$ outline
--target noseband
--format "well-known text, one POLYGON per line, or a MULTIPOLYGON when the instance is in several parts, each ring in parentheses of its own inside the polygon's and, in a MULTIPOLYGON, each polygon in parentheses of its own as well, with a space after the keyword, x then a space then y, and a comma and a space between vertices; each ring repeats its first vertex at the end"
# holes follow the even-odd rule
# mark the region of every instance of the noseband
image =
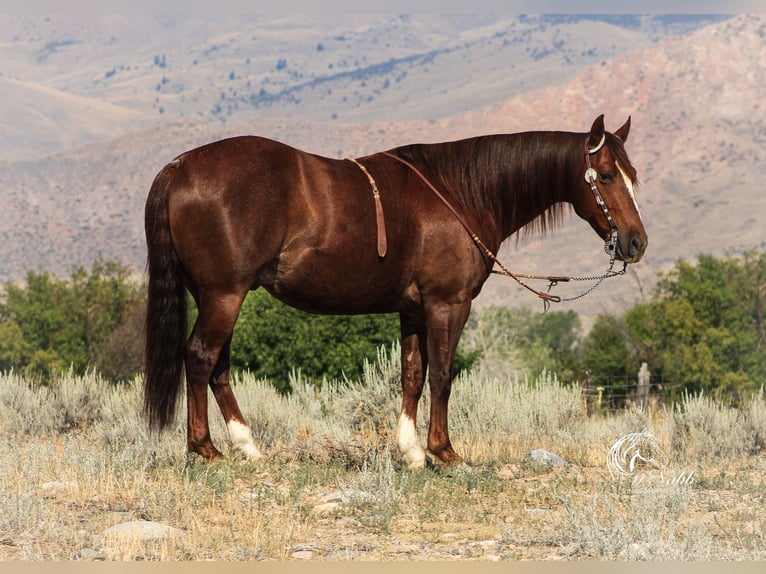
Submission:
POLYGON ((603 147, 607 134, 603 134, 599 143, 593 148, 588 148, 588 138, 586 138, 585 149, 585 159, 587 168, 585 174, 585 181, 589 184, 597 204, 601 209, 610 227, 610 233, 605 242, 604 249, 607 254, 614 260, 617 250, 619 233, 618 232, 618 227, 613 219, 596 183, 598 178, 598 173, 591 165, 590 156, 596 153, 603 147))

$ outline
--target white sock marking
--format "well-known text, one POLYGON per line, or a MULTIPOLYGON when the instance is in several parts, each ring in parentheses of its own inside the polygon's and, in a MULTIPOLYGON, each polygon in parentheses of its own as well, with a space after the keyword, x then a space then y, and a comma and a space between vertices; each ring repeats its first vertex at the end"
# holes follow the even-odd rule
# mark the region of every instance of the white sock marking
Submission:
POLYGON ((237 421, 232 420, 227 422, 227 427, 233 447, 241 451, 250 459, 257 460, 263 457, 263 456, 255 444, 251 431, 249 427, 237 421))
POLYGON ((415 423, 411 418, 402 413, 400 417, 398 431, 398 445, 402 456, 405 462, 408 463, 409 467, 415 469, 421 469, 425 467, 425 450, 419 445, 417 435, 415 423))

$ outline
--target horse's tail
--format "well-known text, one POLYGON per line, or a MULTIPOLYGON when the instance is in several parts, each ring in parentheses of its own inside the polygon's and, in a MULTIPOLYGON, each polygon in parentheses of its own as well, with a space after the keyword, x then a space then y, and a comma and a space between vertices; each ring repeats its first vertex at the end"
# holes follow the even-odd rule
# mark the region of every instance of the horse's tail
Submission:
POLYGON ((181 272, 181 265, 172 241, 169 218, 168 195, 178 170, 177 163, 171 163, 160 171, 153 181, 145 206, 145 229, 148 254, 147 258, 148 280, 145 328, 145 374, 144 409, 151 429, 161 430, 173 421, 183 372, 183 358, 188 326, 186 294, 181 272))

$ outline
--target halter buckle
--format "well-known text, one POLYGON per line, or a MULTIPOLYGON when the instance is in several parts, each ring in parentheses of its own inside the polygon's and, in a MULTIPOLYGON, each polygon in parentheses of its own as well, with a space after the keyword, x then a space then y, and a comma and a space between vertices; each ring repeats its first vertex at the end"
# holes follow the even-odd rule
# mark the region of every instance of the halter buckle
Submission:
POLYGON ((613 229, 609 237, 606 241, 604 247, 605 252, 612 257, 616 256, 616 251, 618 244, 618 233, 617 229, 613 229))

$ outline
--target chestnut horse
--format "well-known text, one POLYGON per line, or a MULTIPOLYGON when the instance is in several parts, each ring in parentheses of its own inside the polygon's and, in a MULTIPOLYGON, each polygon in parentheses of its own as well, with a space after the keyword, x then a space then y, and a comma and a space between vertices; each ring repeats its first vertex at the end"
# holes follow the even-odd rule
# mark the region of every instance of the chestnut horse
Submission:
POLYGON ((404 460, 411 468, 423 468, 428 457, 417 436, 415 420, 427 370, 431 397, 427 449, 434 465, 459 462, 448 433, 448 408, 456 347, 472 304, 493 268, 492 256, 504 240, 522 228, 544 230, 559 222, 568 204, 610 245, 616 258, 628 263, 640 261, 648 241, 633 193, 638 178, 623 145, 629 135, 630 119, 614 133, 605 132, 603 114, 594 121, 588 133, 534 132, 477 137, 448 143, 410 145, 352 160, 328 159, 260 137, 234 137, 196 148, 177 157, 159 172, 151 187, 144 212, 148 254, 148 305, 146 319, 145 408, 151 428, 161 429, 172 422, 184 369, 187 387, 187 448, 208 460, 222 457, 210 438, 207 409, 209 385, 226 422, 232 446, 253 458, 262 457, 232 392, 229 381, 231 336, 246 293, 261 286, 279 300, 305 311, 322 314, 399 313, 401 326, 402 404, 398 427, 398 445, 404 460), (196 301, 199 315, 188 338, 186 289, 196 301))

